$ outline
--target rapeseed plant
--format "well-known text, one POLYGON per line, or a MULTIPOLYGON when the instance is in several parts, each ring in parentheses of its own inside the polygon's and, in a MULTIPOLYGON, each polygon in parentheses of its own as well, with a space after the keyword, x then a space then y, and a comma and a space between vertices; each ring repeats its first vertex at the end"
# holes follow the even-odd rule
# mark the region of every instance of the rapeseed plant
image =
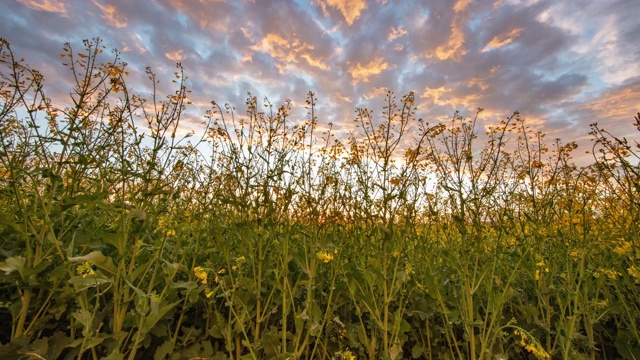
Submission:
MULTIPOLYGON (((604 347, 611 359, 638 352, 637 312, 610 309, 637 309, 638 250, 632 245, 638 230, 638 173, 629 144, 593 125, 597 163, 582 170, 570 162, 574 144, 558 144, 550 157, 541 133, 530 132, 517 114, 488 129, 485 143, 477 143, 476 120, 455 115, 450 123, 433 124, 414 118, 414 93, 409 93, 397 104, 389 91, 381 125, 370 110, 358 109, 356 122, 360 126, 347 141, 334 139, 330 129, 318 137, 313 93, 307 101, 309 121, 298 124, 289 120, 291 103, 261 113, 255 96, 247 97, 247 116, 238 116, 232 105, 214 106, 207 114, 210 158, 195 144, 174 140, 181 113, 188 101, 181 67, 176 73, 178 88, 162 102, 130 93, 124 82, 127 73, 116 51, 112 61, 96 66, 97 45, 87 41, 87 54, 74 56, 66 45, 63 57, 75 75, 73 107, 54 106, 44 92, 42 76, 13 57, 5 40, 0 41, 0 103, 0 233, 5 244, 0 265, 2 318, 11 318, 0 331, 1 352, 28 353, 44 358, 138 358, 138 348, 159 359, 175 353, 231 358, 317 358, 356 359, 355 350, 342 349, 345 342, 368 358, 407 357, 428 358, 446 351, 444 357, 480 360, 501 350, 520 358, 523 349, 539 359, 549 359, 549 353, 567 358, 582 350, 597 358, 604 347), (514 333, 519 347, 503 349, 505 320, 512 316, 543 328, 544 345, 519 327, 514 333), (79 266, 71 255, 80 251, 89 255, 79 266), (589 346, 578 345, 575 338, 585 331, 589 346), (513 149, 505 145, 511 133, 519 137, 513 149), (427 189, 424 181, 434 174, 435 188, 427 189), (206 264, 226 264, 217 270, 199 265, 206 264), (240 250, 247 256, 233 257, 240 250)), ((157 84, 156 75, 148 68, 149 80, 157 84)))

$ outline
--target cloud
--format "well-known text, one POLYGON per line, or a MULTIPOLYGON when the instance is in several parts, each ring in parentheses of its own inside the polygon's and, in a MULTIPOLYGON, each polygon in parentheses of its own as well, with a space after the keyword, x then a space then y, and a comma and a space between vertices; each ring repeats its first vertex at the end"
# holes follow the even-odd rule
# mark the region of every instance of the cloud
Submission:
POLYGON ((20 3, 32 9, 39 11, 52 12, 57 13, 63 16, 67 16, 68 12, 66 6, 64 2, 60 0, 16 0, 20 3))
POLYGON ((389 64, 381 57, 377 57, 370 62, 366 64, 357 63, 353 66, 349 67, 348 71, 351 75, 353 79, 354 83, 363 82, 368 82, 370 77, 377 75, 381 73, 385 70, 389 68, 389 64))
POLYGON ((460 61, 462 57, 467 53, 463 46, 465 41, 464 37, 464 33, 459 24, 453 23, 451 29, 451 34, 446 44, 437 47, 434 53, 432 54, 440 60, 446 60, 451 59, 455 61, 460 61))
POLYGON ((471 0, 458 0, 455 4, 453 10, 454 8, 454 12, 457 13, 464 11, 467 6, 471 3, 471 0))
POLYGON ((310 66, 323 70, 329 70, 330 68, 324 61, 322 58, 318 57, 319 58, 314 58, 313 56, 308 53, 303 53, 300 57, 304 59, 310 66))
POLYGON ((178 50, 170 52, 167 52, 164 54, 167 58, 168 59, 174 62, 178 62, 182 61, 185 58, 184 51, 181 49, 178 50))
POLYGON ((451 91, 450 89, 447 89, 443 86, 436 88, 425 87, 420 97, 424 99, 426 103, 431 103, 437 105, 444 105, 451 104, 448 98, 451 91))
POLYGON ((453 7, 454 14, 450 24, 450 33, 448 38, 444 44, 438 46, 428 57, 435 57, 442 61, 450 59, 457 62, 461 61, 462 58, 467 52, 464 46, 465 42, 465 34, 464 29, 467 16, 466 15, 465 10, 470 3, 470 0, 458 0, 453 7))
POLYGON ((117 7, 113 5, 104 5, 100 4, 97 0, 93 0, 93 2, 102 12, 104 17, 107 21, 108 24, 114 27, 118 28, 122 28, 127 26, 127 20, 128 22, 127 16, 119 12, 117 7))
POLYGON ((584 115, 588 115, 589 119, 599 119, 607 121, 627 121, 631 123, 633 117, 640 109, 638 106, 638 97, 640 94, 640 76, 628 84, 607 88, 603 93, 596 97, 590 99, 581 104, 577 104, 575 109, 584 115))
POLYGON ((515 28, 507 33, 497 35, 490 40, 480 52, 486 52, 490 50, 497 49, 505 46, 509 44, 517 38, 521 33, 523 29, 521 28, 515 28))
POLYGON ((360 17, 361 12, 367 8, 366 0, 318 0, 323 12, 325 17, 329 16, 327 8, 332 7, 338 9, 345 19, 348 25, 352 25, 356 19, 360 17))
POLYGON ((408 32, 401 26, 397 27, 399 28, 391 27, 391 30, 388 35, 388 40, 391 41, 392 41, 403 36, 408 34, 408 32))
POLYGON ((249 49, 271 56, 276 61, 275 65, 282 74, 296 64, 300 64, 300 59, 304 59, 307 64, 315 68, 328 71, 329 67, 321 56, 314 56, 312 53, 315 47, 296 38, 285 38, 278 34, 269 33, 249 49))

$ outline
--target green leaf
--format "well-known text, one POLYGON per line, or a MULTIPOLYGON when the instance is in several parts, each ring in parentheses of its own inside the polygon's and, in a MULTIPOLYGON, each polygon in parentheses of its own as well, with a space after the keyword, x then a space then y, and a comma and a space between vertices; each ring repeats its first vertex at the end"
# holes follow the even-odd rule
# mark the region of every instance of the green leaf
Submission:
POLYGON ((73 317, 79 322, 83 325, 83 333, 82 331, 84 337, 90 336, 92 332, 92 325, 93 317, 91 313, 86 309, 80 309, 72 314, 73 317))
POLYGON ((403 352, 401 346, 397 343, 393 345, 389 350, 390 359, 393 360, 398 359, 399 357, 402 353, 403 352))
POLYGON ((16 224, 13 220, 12 216, 10 216, 6 214, 0 214, 0 226, 5 226, 11 229, 22 237, 25 235, 21 227, 16 224))
POLYGON ((113 275, 117 274, 117 269, 112 259, 103 255, 101 251, 94 251, 86 255, 75 257, 70 257, 68 260, 75 263, 76 262, 83 263, 89 261, 91 261, 98 267, 113 275))
POLYGON ((112 279, 108 278, 103 274, 98 271, 92 276, 88 276, 84 277, 79 275, 72 277, 67 281, 78 288, 78 290, 84 290, 88 288, 95 287, 112 282, 112 279))
POLYGON ((22 278, 24 278, 24 267, 26 260, 23 256, 16 256, 7 258, 4 262, 0 263, 0 270, 5 271, 6 275, 10 274, 14 271, 18 271, 22 278))
POLYGON ((124 355, 120 352, 119 348, 116 346, 111 353, 107 356, 102 358, 102 360, 120 360, 124 359, 124 355))
POLYGON ((425 272, 423 277, 424 281, 424 285, 430 297, 435 298, 437 293, 437 291, 435 279, 431 273, 427 272, 425 272))
POLYGON ((175 289, 185 289, 190 290, 194 289, 198 287, 197 283, 194 281, 179 281, 174 283, 173 284, 172 282, 171 287, 175 289))
POLYGON ((177 301, 173 303, 165 304, 163 300, 158 308, 158 312, 156 314, 152 314, 146 318, 142 327, 141 330, 145 336, 157 323, 159 321, 173 308, 181 302, 177 301))
POLYGON ((174 351, 175 345, 176 344, 171 341, 165 341, 157 348, 155 353, 154 356, 154 360, 163 360, 174 351))
POLYGON ((419 358, 422 354, 423 352, 423 348, 417 344, 413 346, 412 351, 412 358, 417 359, 415 358, 419 358))
POLYGON ((505 297, 503 293, 497 292, 499 293, 494 293, 490 295, 488 305, 489 310, 494 312, 499 311, 499 310, 505 302, 505 297))

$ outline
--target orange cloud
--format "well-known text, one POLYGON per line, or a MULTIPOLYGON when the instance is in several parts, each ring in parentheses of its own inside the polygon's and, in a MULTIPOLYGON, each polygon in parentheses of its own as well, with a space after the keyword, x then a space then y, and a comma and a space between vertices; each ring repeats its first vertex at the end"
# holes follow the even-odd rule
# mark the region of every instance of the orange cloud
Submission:
POLYGON ((446 89, 443 85, 442 87, 434 88, 426 87, 424 91, 420 97, 428 101, 432 104, 439 105, 446 105, 451 103, 447 100, 443 99, 441 101, 441 97, 448 96, 446 94, 450 93, 451 89, 446 89))
POLYGON ((481 51, 483 53, 488 51, 494 49, 500 48, 509 44, 518 37, 521 33, 523 29, 521 28, 515 28, 507 33, 500 34, 495 36, 491 40, 481 51))
POLYGON ((470 4, 471 0, 458 0, 455 4, 453 9, 455 14, 451 23, 451 33, 446 43, 437 47, 435 51, 431 54, 427 56, 432 57, 436 57, 440 60, 446 60, 451 59, 457 62, 467 53, 464 47, 465 38, 463 29, 465 20, 462 13, 467 7, 470 4))
POLYGON ((454 6, 454 12, 457 13, 462 12, 471 2, 471 0, 458 0, 454 6))
POLYGON ((366 93, 364 94, 364 98, 367 100, 374 98, 380 97, 382 95, 386 93, 387 89, 383 87, 378 87, 372 89, 366 93))
POLYGON ((184 52, 182 49, 171 52, 169 52, 165 53, 165 56, 170 60, 175 62, 179 62, 183 60, 185 58, 184 53, 184 52))
POLYGON ((407 34, 408 33, 405 29, 400 26, 397 29, 393 27, 391 27, 391 30, 388 36, 388 40, 391 41, 392 41, 407 34))
POLYGON ((354 83, 363 82, 368 82, 369 77, 380 74, 380 73, 388 68, 389 64, 381 57, 377 57, 369 63, 364 65, 359 63, 352 67, 349 67, 348 71, 352 76, 354 80, 354 83))
POLYGON ((451 34, 446 44, 437 47, 435 52, 431 55, 436 57, 440 60, 445 60, 452 59, 455 61, 460 61, 462 56, 466 55, 466 51, 463 46, 465 41, 464 37, 464 33, 459 24, 453 23, 451 29, 451 34))
MULTIPOLYGON (((288 69, 293 65, 299 63, 299 59, 304 59, 307 64, 313 67, 323 70, 329 70, 330 68, 321 57, 314 57, 311 53, 314 47, 295 38, 291 39, 286 39, 277 34, 269 33, 257 43, 250 47, 251 50, 261 52, 272 56, 276 61, 276 66, 281 73, 288 69)), ((246 53, 243 57, 243 61, 251 61, 251 55, 246 53)))
POLYGON ((30 8, 38 11, 42 11, 58 13, 64 16, 68 15, 66 6, 64 2, 60 0, 18 0, 18 2, 30 8))
POLYGON ((109 24, 117 28, 127 27, 128 18, 123 14, 119 13, 117 8, 112 5, 102 5, 97 0, 93 0, 93 2, 102 12, 104 17, 109 24))
POLYGON ((359 17, 362 10, 366 9, 367 5, 365 0, 317 0, 323 11, 324 17, 328 16, 327 6, 329 6, 337 9, 341 12, 345 19, 348 25, 352 25, 355 20, 359 17))
POLYGON ((476 86, 478 87, 482 90, 487 90, 489 87, 484 79, 478 78, 473 78, 468 81, 467 82, 467 87, 472 87, 476 86))
POLYGON ((201 29, 211 28, 217 31, 226 32, 229 30, 229 23, 226 21, 220 21, 219 18, 210 16, 211 8, 209 4, 216 3, 222 3, 227 0, 201 0, 197 1, 185 0, 168 0, 168 2, 176 11, 188 14, 196 21, 197 21, 201 29))
POLYGON ((585 109, 592 111, 596 113, 595 119, 609 119, 621 121, 627 121, 631 123, 634 115, 638 112, 638 94, 640 94, 640 81, 629 86, 623 87, 605 92, 601 97, 589 103, 581 106, 585 109))
POLYGON ((474 94, 458 96, 454 93, 452 89, 443 86, 436 88, 432 88, 426 87, 420 97, 421 101, 418 107, 427 108, 432 105, 445 106, 458 110, 466 109, 470 111, 477 109, 478 108, 481 96, 480 94, 474 94))
POLYGON ((322 70, 330 70, 329 66, 325 64, 321 58, 315 58, 311 55, 307 53, 301 55, 301 58, 305 59, 305 60, 310 66, 318 68, 322 70))
POLYGON ((335 98, 336 98, 345 102, 346 103, 351 104, 351 97, 347 96, 344 95, 339 92, 335 92, 334 94, 335 98))

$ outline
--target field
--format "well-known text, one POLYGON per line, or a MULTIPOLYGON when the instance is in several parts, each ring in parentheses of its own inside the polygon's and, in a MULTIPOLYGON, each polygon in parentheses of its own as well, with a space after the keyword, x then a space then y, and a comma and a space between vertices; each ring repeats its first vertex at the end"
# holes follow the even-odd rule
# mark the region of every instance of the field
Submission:
MULTIPOLYGON (((116 53, 110 53, 96 40, 77 53, 67 43, 61 56, 75 85, 67 107, 58 107, 45 95, 43 78, 1 40, 0 78, 0 357, 14 359, 632 359, 640 359, 640 152, 638 146, 592 123, 592 166, 577 166, 573 159, 577 144, 548 141, 516 112, 491 128, 478 129, 476 117, 451 116, 451 122, 432 124, 416 117, 413 93, 397 98, 389 91, 383 112, 357 109, 355 119, 359 126, 347 139, 337 139, 330 130, 319 130, 315 94, 308 93, 305 122, 293 117, 290 102, 278 106, 249 95, 243 111, 213 102, 202 133, 184 137, 178 134, 189 93, 183 68, 177 67, 173 94, 134 95, 126 83, 128 72, 116 53)), ((640 127, 640 117, 630 115, 630 126, 640 127)), ((160 80, 148 69, 150 84, 160 80)))

